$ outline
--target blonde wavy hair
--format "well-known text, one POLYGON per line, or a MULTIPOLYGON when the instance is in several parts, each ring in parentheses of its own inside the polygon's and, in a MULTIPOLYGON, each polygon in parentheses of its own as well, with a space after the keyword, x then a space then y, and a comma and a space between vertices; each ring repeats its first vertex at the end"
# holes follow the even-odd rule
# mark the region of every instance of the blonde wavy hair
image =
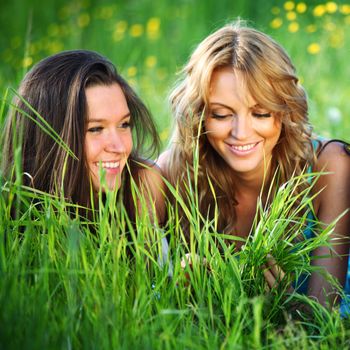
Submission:
POLYGON ((193 150, 197 145, 198 153, 198 174, 199 210, 205 217, 213 215, 216 204, 219 214, 217 230, 234 234, 235 214, 235 184, 228 165, 216 152, 209 143, 203 128, 203 120, 206 116, 211 78, 215 68, 232 67, 235 71, 239 71, 244 78, 249 92, 259 105, 272 112, 281 123, 282 127, 280 138, 273 151, 270 167, 269 175, 265 182, 267 187, 271 184, 273 174, 278 168, 278 178, 276 186, 287 181, 291 176, 301 174, 306 166, 312 165, 315 158, 311 140, 312 130, 308 120, 308 107, 306 93, 298 81, 295 69, 286 51, 268 35, 249 27, 242 21, 237 21, 216 31, 203 40, 194 51, 189 61, 182 71, 180 79, 170 96, 170 100, 175 121, 175 129, 171 139, 165 171, 165 175, 171 183, 178 188, 182 196, 186 199, 186 188, 188 188, 188 171, 191 175, 190 181, 194 181, 195 168, 193 150))

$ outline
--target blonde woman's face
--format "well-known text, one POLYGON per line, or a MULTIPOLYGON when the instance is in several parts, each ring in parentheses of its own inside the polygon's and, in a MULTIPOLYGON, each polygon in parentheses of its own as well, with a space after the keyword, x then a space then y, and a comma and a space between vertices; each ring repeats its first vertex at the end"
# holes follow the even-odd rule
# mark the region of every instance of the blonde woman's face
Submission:
POLYGON ((109 190, 119 189, 121 182, 121 175, 132 149, 132 135, 130 127, 130 112, 123 92, 118 84, 110 85, 99 85, 86 88, 86 95, 88 110, 88 119, 85 138, 85 154, 90 175, 95 191, 101 188, 101 180, 104 176, 104 183, 109 190))
POLYGON ((241 176, 252 177, 263 176, 265 169, 271 158, 273 150, 279 139, 281 131, 281 123, 276 119, 272 113, 258 105, 252 97, 246 87, 243 78, 239 72, 234 72, 232 68, 220 68, 213 72, 210 86, 209 103, 209 113, 204 123, 208 141, 217 152, 226 162, 232 170, 241 176))

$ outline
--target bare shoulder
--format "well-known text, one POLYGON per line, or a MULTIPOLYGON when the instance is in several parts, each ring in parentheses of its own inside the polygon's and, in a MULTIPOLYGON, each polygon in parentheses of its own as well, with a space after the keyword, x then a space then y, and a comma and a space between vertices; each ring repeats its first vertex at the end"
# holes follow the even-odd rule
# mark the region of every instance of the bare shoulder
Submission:
POLYGON ((152 163, 140 171, 139 175, 141 182, 141 193, 146 200, 148 204, 149 208, 149 214, 154 218, 154 208, 156 215, 156 219, 159 223, 163 223, 165 218, 165 209, 166 189, 165 185, 161 171, 159 167, 156 163, 152 163))
POLYGON ((346 172, 350 177, 350 149, 346 150, 347 145, 341 142, 336 141, 327 143, 327 141, 323 141, 321 148, 321 151, 317 159, 315 166, 315 171, 328 171, 336 173, 341 173, 346 172))
POLYGON ((152 190, 157 188, 161 189, 164 187, 164 183, 162 177, 162 173, 160 168, 157 163, 152 163, 141 169, 139 174, 141 181, 145 184, 152 190))

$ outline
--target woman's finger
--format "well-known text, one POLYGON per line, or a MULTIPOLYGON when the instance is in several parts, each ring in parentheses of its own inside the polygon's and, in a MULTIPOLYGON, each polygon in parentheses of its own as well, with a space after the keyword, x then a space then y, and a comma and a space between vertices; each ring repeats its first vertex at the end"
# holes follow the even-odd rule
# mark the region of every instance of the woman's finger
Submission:
POLYGON ((210 270, 209 266, 205 257, 201 259, 200 260, 200 256, 197 254, 194 255, 193 258, 194 261, 192 261, 192 255, 191 253, 187 253, 181 260, 181 262, 180 264, 182 269, 186 269, 185 268, 187 265, 192 268, 193 262, 195 263, 199 263, 200 262, 205 266, 209 268, 209 270, 210 270))
POLYGON ((268 285, 269 289, 271 290, 276 284, 276 279, 269 269, 264 265, 262 266, 263 270, 263 273, 268 285))
MULTIPOLYGON (((284 279, 285 275, 285 273, 282 268, 278 265, 276 261, 271 255, 267 255, 267 260, 268 270, 273 277, 274 281, 274 285, 275 287, 277 282, 278 283, 284 279)), ((290 285, 287 290, 287 292, 291 294, 292 293, 294 292, 294 288, 290 285)), ((270 284, 272 280, 272 279, 271 275, 270 277, 269 275, 270 284)))
POLYGON ((277 263, 275 259, 270 255, 268 255, 267 258, 267 264, 271 272, 278 281, 280 281, 285 277, 285 273, 282 269, 277 263))
POLYGON ((188 264, 191 268, 192 265, 192 262, 191 255, 192 254, 188 253, 181 259, 181 261, 180 265, 182 269, 186 269, 185 268, 188 264))

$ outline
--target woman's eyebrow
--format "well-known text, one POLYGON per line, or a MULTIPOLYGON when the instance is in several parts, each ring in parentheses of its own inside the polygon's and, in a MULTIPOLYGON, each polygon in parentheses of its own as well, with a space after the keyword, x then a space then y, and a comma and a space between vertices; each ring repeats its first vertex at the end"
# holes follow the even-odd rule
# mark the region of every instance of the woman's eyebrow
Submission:
POLYGON ((267 109, 264 107, 258 103, 257 103, 253 105, 249 108, 252 109, 254 108, 267 109))
MULTIPOLYGON (((100 117, 102 118, 96 118, 88 119, 87 121, 88 123, 95 122, 103 122, 107 120, 107 118, 106 118, 100 117)), ((131 117, 131 113, 129 112, 123 116, 120 120, 123 120, 128 118, 131 117)))
POLYGON ((232 111, 233 111, 232 107, 229 106, 219 102, 211 102, 208 104, 212 107, 213 105, 217 105, 217 106, 229 109, 232 111))

